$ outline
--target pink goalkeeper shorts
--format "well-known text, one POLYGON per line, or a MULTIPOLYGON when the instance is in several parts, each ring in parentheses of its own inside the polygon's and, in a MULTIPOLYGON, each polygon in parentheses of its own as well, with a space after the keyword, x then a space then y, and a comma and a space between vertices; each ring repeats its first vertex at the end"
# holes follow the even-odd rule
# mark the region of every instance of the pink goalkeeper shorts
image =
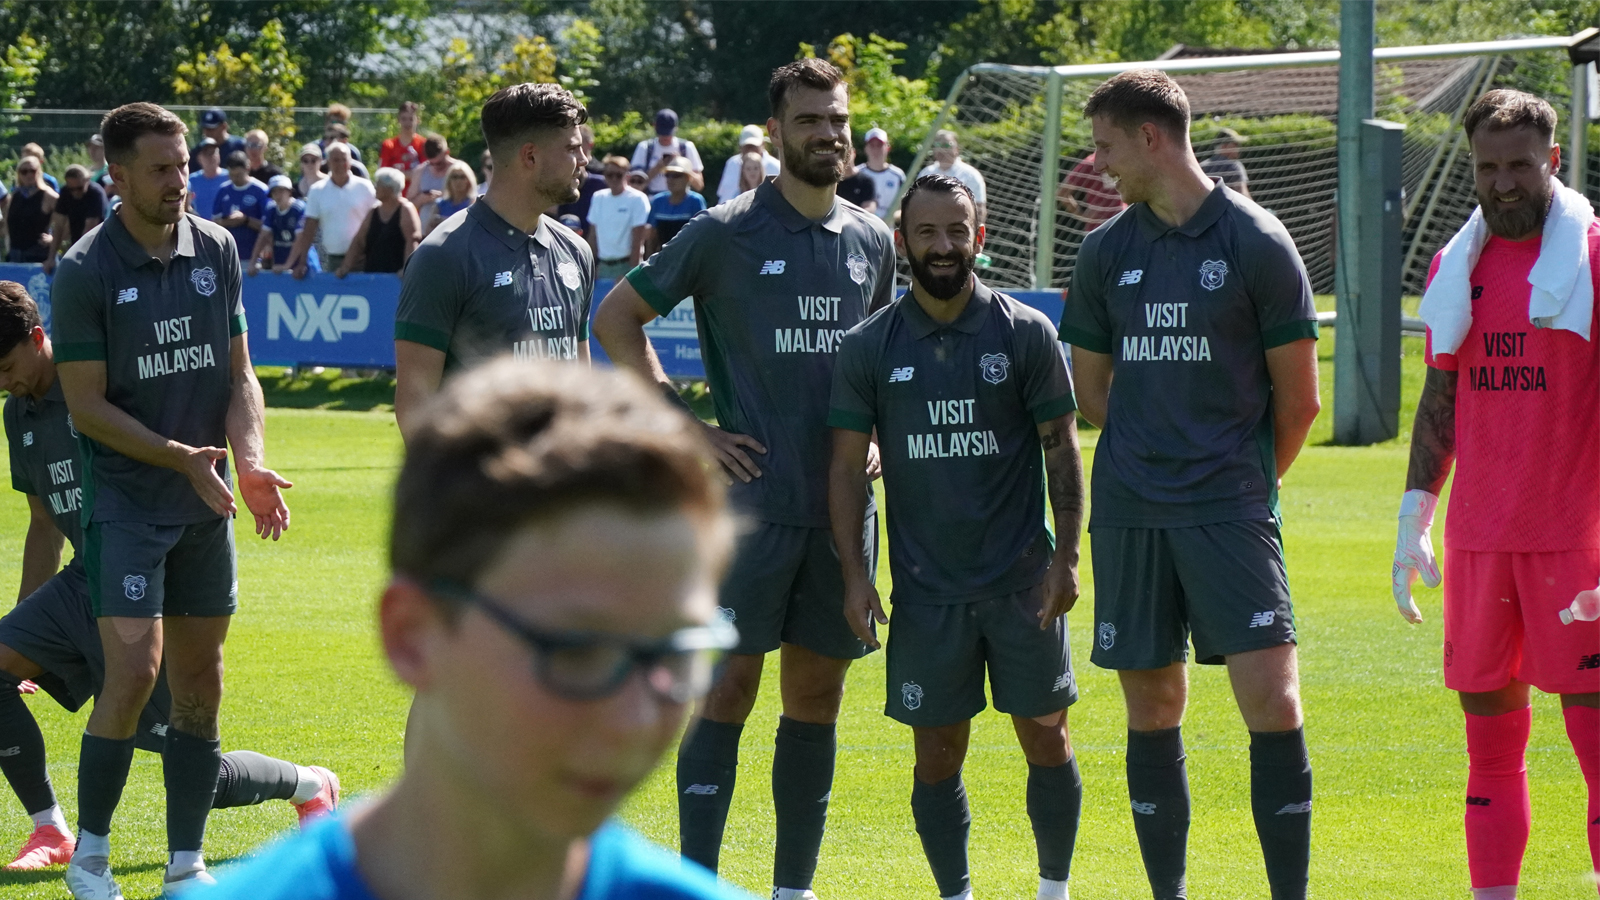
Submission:
POLYGON ((1558 617, 1579 591, 1595 588, 1600 577, 1600 550, 1528 553, 1462 551, 1446 548, 1443 561, 1444 676, 1448 688, 1463 692, 1483 692, 1501 689, 1514 679, 1534 686, 1547 693, 1570 694, 1600 692, 1600 622, 1576 622, 1565 626, 1558 617))

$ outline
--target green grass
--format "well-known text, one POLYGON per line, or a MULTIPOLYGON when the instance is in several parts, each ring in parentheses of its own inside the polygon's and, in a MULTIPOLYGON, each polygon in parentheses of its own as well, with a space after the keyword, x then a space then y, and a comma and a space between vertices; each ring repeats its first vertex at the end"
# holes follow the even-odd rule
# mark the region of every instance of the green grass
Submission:
MULTIPOLYGON (((1460 818, 1465 761, 1460 712, 1440 680, 1438 592, 1421 590, 1425 624, 1410 629, 1395 614, 1387 583, 1412 410, 1421 381, 1420 341, 1407 340, 1401 437, 1376 448, 1330 447, 1332 340, 1322 341, 1324 413, 1284 488, 1286 547, 1302 638, 1303 690, 1317 784, 1312 894, 1321 898, 1451 898, 1468 896, 1460 818)), ((269 410, 269 459, 297 485, 290 493, 295 528, 275 546, 240 532, 241 608, 228 644, 228 691, 223 720, 225 749, 247 748, 336 769, 349 796, 377 790, 398 772, 406 699, 378 656, 372 619, 383 566, 388 497, 400 446, 381 386, 327 376, 286 381, 268 378, 271 403, 315 408, 269 410)), ((912 759, 909 730, 883 717, 883 656, 877 653, 853 667, 841 722, 838 776, 816 889, 824 900, 926 898, 936 896, 908 810, 912 759)), ((1207 898, 1266 897, 1267 892, 1249 810, 1247 742, 1221 669, 1194 666, 1192 707, 1185 728, 1195 812, 1190 859, 1191 894, 1207 898)), ((1115 677, 1088 664, 1093 584, 1085 561, 1086 595, 1070 618, 1082 697, 1070 717, 1087 789, 1072 888, 1077 900, 1147 897, 1123 783, 1124 717, 1115 677)), ((1023 798, 1025 767, 1005 717, 988 710, 976 720, 966 774, 974 814, 972 856, 976 889, 981 897, 1032 897, 1037 878, 1023 798)), ((1535 820, 1522 886, 1526 898, 1587 898, 1583 787, 1553 698, 1539 696, 1529 759, 1535 820)), ((775 679, 768 679, 750 724, 723 857, 726 876, 763 896, 769 885, 773 824, 768 777, 778 705, 775 679)), ((165 851, 159 759, 139 754, 113 835, 119 872, 130 899, 155 896, 165 851)), ((286 803, 217 812, 211 820, 207 850, 213 862, 243 854, 294 822, 286 803)), ((74 814, 75 761, 84 715, 68 716, 39 694, 31 700, 52 752, 51 773, 70 819, 74 814)), ((626 806, 624 816, 664 845, 676 843, 675 801, 670 759, 626 806)), ((0 502, 0 584, 16 584, 27 512, 20 495, 0 502)), ((31 875, 0 874, 0 898, 65 898, 58 869, 31 875)), ((9 791, 0 791, 0 846, 21 842, 28 823, 9 791)))

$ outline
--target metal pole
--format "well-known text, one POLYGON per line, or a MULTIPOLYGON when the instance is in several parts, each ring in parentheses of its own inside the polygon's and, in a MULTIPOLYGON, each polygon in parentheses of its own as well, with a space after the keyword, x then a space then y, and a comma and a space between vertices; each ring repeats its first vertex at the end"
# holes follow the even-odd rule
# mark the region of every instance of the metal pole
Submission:
POLYGON ((949 92, 939 114, 920 143, 918 151, 904 181, 897 190, 890 209, 897 209, 901 200, 922 168, 927 157, 934 137, 938 131, 942 129, 956 108, 955 100, 968 81, 975 68, 970 67, 961 72, 949 92))
POLYGON ((1047 289, 1053 279, 1053 269, 1056 214, 1056 196, 1060 153, 1062 85, 1062 75, 1052 72, 1047 80, 1041 167, 1037 238, 1033 287, 1037 290, 1047 289))
POLYGON ((1358 444, 1362 438, 1362 404, 1370 391, 1364 390, 1359 338, 1363 325, 1360 269, 1361 231, 1360 204, 1362 122, 1374 114, 1373 68, 1374 32, 1374 5, 1368 0, 1342 0, 1339 61, 1339 94, 1337 128, 1338 166, 1338 251, 1336 263, 1337 306, 1341 328, 1335 346, 1334 442, 1341 444, 1358 444))
MULTIPOLYGON (((1449 174, 1453 169, 1461 148, 1466 142, 1464 131, 1459 127, 1453 129, 1448 154, 1439 170, 1438 181, 1418 183, 1418 196, 1427 188, 1427 202, 1413 231, 1414 236, 1407 250, 1407 254, 1402 266, 1402 273, 1411 271, 1423 245, 1422 238, 1430 224, 1449 174)), ((1475 84, 1467 100, 1476 100, 1490 82, 1499 68, 1502 58, 1498 56, 1489 58, 1480 78, 1475 84)), ((1458 116, 1457 123, 1464 117, 1465 106, 1462 108, 1462 116, 1458 116)))
POLYGON ((1571 100, 1569 118, 1570 134, 1568 144, 1563 155, 1567 163, 1567 186, 1578 193, 1586 193, 1587 133, 1589 105, 1588 90, 1588 77, 1591 63, 1582 63, 1573 66, 1571 73, 1571 100))

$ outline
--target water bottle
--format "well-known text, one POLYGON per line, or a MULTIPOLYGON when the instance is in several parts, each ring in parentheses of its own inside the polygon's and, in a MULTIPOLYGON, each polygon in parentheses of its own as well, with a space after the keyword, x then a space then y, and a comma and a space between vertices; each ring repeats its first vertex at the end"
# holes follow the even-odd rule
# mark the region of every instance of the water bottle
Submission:
POLYGON ((1588 622, 1600 619, 1600 588, 1580 592, 1568 608, 1560 611, 1559 616, 1562 624, 1571 624, 1575 621, 1581 621, 1588 622))

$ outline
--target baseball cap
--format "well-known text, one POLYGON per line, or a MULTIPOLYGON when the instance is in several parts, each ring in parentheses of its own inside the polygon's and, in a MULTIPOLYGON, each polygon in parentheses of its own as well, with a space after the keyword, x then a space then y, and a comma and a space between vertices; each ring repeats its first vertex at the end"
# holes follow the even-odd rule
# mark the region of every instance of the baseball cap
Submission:
POLYGON ((678 126, 679 119, 677 114, 672 109, 662 109, 655 115, 655 128, 658 135, 665 135, 673 133, 678 126))
POLYGON ((323 152, 321 147, 314 142, 304 144, 297 157, 301 159, 308 155, 313 156, 319 160, 323 158, 323 152))
POLYGON ((225 112, 219 108, 212 108, 203 112, 200 118, 201 126, 207 128, 211 128, 219 126, 227 122, 227 118, 225 112))
POLYGON ((271 177, 268 182, 268 187, 269 191, 281 188, 293 190, 293 183, 287 175, 279 174, 271 177))
POLYGON ((1215 141, 1219 143, 1226 142, 1231 142, 1237 144, 1245 143, 1248 139, 1244 137, 1234 130, 1226 127, 1221 127, 1217 129, 1215 141))
POLYGON ((212 138, 208 137, 203 137, 196 146, 196 152, 209 148, 218 147, 218 142, 212 138))
POLYGON ((869 143, 874 140, 880 140, 886 144, 890 143, 888 134, 884 129, 877 127, 873 127, 867 132, 864 139, 864 143, 869 143))
POLYGON ((758 146, 764 145, 766 141, 765 133, 761 126, 752 124, 743 127, 740 134, 738 147, 742 148, 753 145, 758 146))
POLYGON ((692 173, 692 168, 688 160, 681 156, 676 156, 666 164, 663 171, 669 173, 679 173, 687 175, 692 173))
POLYGON ((90 145, 99 146, 103 146, 103 139, 101 134, 97 133, 91 135, 87 142, 90 145))

